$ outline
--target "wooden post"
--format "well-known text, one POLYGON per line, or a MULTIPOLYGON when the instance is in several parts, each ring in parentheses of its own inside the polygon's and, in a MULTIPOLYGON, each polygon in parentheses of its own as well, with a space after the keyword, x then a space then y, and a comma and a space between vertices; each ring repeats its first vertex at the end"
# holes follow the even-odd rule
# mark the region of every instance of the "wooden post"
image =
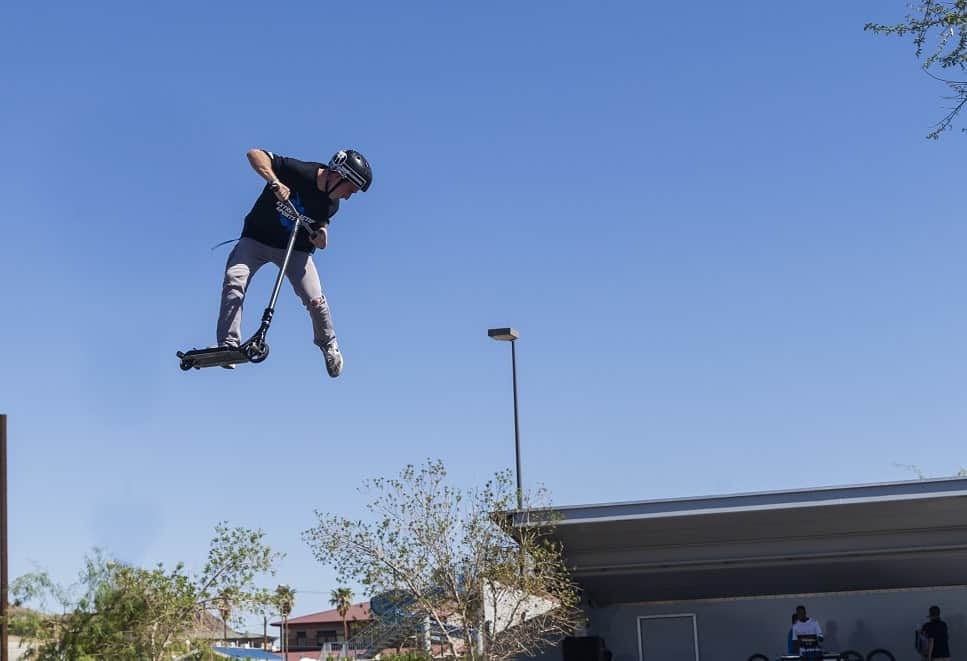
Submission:
POLYGON ((7 494, 8 489, 7 478, 7 418, 6 414, 0 414, 0 661, 9 661, 9 627, 7 619, 9 615, 8 598, 9 581, 8 576, 8 517, 7 494))

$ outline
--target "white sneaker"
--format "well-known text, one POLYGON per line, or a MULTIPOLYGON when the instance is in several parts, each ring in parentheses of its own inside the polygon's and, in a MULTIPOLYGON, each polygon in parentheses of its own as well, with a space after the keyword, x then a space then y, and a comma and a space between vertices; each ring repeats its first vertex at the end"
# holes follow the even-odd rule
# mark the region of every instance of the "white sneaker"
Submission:
POLYGON ((341 374, 344 362, 337 343, 334 339, 323 351, 325 358, 327 371, 330 377, 336 378, 341 374))

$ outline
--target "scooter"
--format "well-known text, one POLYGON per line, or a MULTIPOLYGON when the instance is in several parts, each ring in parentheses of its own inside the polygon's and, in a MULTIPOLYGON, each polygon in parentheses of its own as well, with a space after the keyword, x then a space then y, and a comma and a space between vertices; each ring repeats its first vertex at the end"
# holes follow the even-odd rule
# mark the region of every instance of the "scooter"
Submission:
POLYGON ((294 221, 288 240, 285 253, 268 306, 264 310, 259 328, 249 339, 237 347, 215 347, 176 352, 182 370, 199 369, 209 367, 225 367, 243 363, 261 363, 268 357, 270 349, 266 339, 285 272, 291 256, 298 231, 301 227, 313 238, 316 232, 311 225, 312 219, 300 214, 291 201, 285 200, 289 208, 279 208, 286 216, 294 221))

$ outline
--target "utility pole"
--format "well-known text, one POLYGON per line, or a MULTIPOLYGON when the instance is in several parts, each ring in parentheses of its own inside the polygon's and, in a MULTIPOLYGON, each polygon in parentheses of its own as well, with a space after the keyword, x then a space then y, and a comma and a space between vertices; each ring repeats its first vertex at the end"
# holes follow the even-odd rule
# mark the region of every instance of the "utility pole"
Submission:
POLYGON ((9 613, 8 600, 8 589, 9 585, 8 572, 8 516, 7 493, 8 489, 7 476, 7 418, 6 414, 0 414, 0 661, 9 661, 8 617, 9 613))

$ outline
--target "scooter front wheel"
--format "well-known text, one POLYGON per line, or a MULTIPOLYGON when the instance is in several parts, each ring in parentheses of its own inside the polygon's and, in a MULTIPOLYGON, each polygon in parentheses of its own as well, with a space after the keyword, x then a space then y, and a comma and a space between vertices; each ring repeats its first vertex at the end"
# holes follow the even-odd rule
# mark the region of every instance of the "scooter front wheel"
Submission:
POLYGON ((268 357, 270 350, 270 346, 264 342, 259 344, 252 344, 246 348, 246 354, 250 362, 257 364, 263 362, 268 357))

